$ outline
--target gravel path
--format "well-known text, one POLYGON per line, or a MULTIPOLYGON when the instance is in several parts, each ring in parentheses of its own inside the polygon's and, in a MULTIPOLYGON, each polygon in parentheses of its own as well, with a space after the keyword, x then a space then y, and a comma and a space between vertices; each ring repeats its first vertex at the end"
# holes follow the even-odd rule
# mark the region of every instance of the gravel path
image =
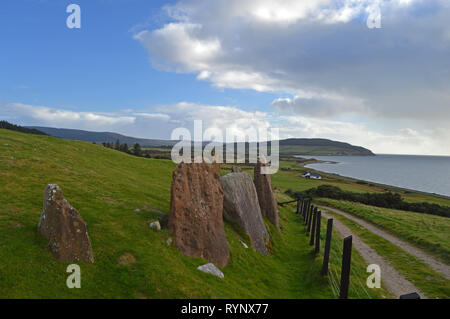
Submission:
POLYGON ((428 265, 432 268, 438 273, 442 275, 446 278, 450 280, 450 266, 447 265, 437 260, 433 257, 426 253, 422 250, 415 247, 407 243, 371 224, 365 221, 350 214, 334 208, 325 206, 321 206, 319 207, 324 208, 332 212, 343 216, 357 223, 371 232, 377 235, 382 237, 393 244, 399 247, 428 265))
MULTIPOLYGON (((359 237, 352 233, 350 229, 334 217, 333 229, 339 233, 342 237, 346 237, 352 235, 352 246, 360 253, 367 265, 372 264, 377 264, 381 269, 381 276, 382 284, 394 295, 398 298, 401 295, 409 293, 416 292, 423 298, 427 297, 416 287, 393 268, 386 260, 376 253, 376 251, 362 241, 359 237)), ((322 211, 322 216, 329 218, 333 218, 330 214, 322 211)))

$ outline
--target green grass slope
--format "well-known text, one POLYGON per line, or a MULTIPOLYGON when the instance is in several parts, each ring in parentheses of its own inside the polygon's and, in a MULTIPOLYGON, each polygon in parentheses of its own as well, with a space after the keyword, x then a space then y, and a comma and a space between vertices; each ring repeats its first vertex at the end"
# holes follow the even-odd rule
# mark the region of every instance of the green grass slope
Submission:
POLYGON ((397 210, 375 207, 357 203, 340 201, 329 199, 320 199, 321 202, 342 210, 367 221, 387 231, 436 256, 446 263, 450 265, 450 218, 419 213, 397 210))
POLYGON ((153 232, 146 224, 156 218, 154 210, 169 213, 171 176, 174 164, 170 161, 139 158, 88 143, 63 140, 46 136, 29 135, 0 129, 0 298, 333 298, 327 279, 319 276, 320 259, 312 257, 307 238, 302 234, 303 228, 290 208, 280 209, 282 232, 277 232, 268 224, 272 239, 272 256, 264 257, 250 249, 245 249, 239 240, 248 241, 234 226, 226 224, 226 233, 232 256, 230 264, 223 269, 226 278, 222 279, 197 271, 196 267, 205 263, 205 260, 183 257, 175 247, 167 245, 166 241, 170 236, 169 231, 153 232), (46 247, 47 242, 37 234, 37 225, 42 210, 43 190, 48 183, 60 184, 66 198, 80 213, 87 224, 95 258, 95 265, 81 264, 82 289, 67 289, 66 284, 66 263, 57 261, 46 247), (136 260, 132 265, 118 265, 118 258, 127 253, 133 255, 136 260), (141 209, 140 213, 133 212, 137 208, 141 209))

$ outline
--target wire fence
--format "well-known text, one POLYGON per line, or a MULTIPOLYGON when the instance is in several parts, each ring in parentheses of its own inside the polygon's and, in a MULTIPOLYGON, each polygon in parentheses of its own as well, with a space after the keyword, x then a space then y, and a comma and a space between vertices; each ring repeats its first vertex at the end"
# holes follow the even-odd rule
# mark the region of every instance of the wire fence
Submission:
POLYGON ((323 247, 323 261, 322 274, 328 277, 327 278, 334 297, 344 299, 348 297, 362 299, 373 299, 366 287, 365 280, 365 273, 362 272, 358 273, 355 266, 351 261, 352 241, 352 236, 347 237, 342 240, 333 234, 332 230, 333 220, 329 221, 324 227, 321 227, 321 212, 312 204, 310 200, 302 199, 297 201, 297 208, 296 212, 300 217, 300 219, 306 227, 305 232, 310 238, 310 245, 315 246, 314 253, 322 253, 321 247, 323 247), (321 231, 326 229, 326 235, 321 231))
MULTIPOLYGON (((310 236, 309 244, 315 247, 313 251, 315 255, 320 254, 322 246, 323 248, 323 262, 321 274, 327 278, 333 294, 335 298, 346 299, 350 296, 351 298, 366 299, 371 299, 374 297, 367 288, 368 288, 366 280, 367 273, 355 264, 352 264, 351 254, 352 252, 352 236, 348 236, 342 240, 336 236, 333 236, 333 218, 326 219, 327 223, 326 227, 321 227, 322 213, 312 204, 311 199, 301 199, 277 204, 284 205, 297 202, 296 214, 300 215, 300 221, 305 227, 305 231, 306 235, 310 236), (326 233, 322 233, 322 228, 326 229, 326 233)), ((421 299, 421 296, 416 292, 400 295, 400 299, 421 299)))

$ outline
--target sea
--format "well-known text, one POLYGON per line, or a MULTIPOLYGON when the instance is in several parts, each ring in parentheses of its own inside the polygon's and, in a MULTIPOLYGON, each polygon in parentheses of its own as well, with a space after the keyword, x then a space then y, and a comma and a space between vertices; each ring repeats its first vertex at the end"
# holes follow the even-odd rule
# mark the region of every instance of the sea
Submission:
POLYGON ((372 182, 393 186, 450 197, 450 156, 430 156, 408 155, 396 155, 381 154, 374 156, 320 156, 300 155, 296 157, 308 158, 312 158, 325 162, 305 165, 306 167, 320 171, 372 182))

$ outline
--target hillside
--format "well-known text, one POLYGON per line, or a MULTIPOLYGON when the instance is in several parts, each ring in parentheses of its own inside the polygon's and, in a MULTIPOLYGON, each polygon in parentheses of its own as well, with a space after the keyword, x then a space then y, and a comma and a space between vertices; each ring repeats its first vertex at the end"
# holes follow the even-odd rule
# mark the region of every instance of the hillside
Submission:
MULTIPOLYGON (((148 223, 169 212, 171 176, 175 165, 169 160, 140 158, 90 143, 22 133, 0 129, 0 217, 0 298, 335 298, 329 278, 319 275, 323 252, 314 258, 304 227, 295 213, 295 204, 279 207, 281 231, 277 232, 271 224, 264 220, 271 236, 270 256, 265 257, 243 246, 241 241, 250 245, 248 237, 236 226, 225 222, 226 237, 231 251, 231 263, 222 270, 226 278, 220 279, 197 271, 196 267, 205 263, 202 259, 185 257, 173 246, 168 246, 167 241, 171 236, 167 229, 157 232, 148 228, 148 223), (78 210, 87 224, 94 252, 95 264, 82 264, 82 289, 68 290, 65 284, 67 263, 57 261, 47 248, 47 241, 37 234, 37 225, 42 209, 43 190, 48 183, 56 183, 61 187, 67 200, 78 210)), ((368 219, 411 243, 444 257, 448 249, 448 233, 439 221, 442 217, 414 213, 422 222, 409 218, 409 213, 379 208, 367 207, 368 219), (394 220, 405 218, 400 227, 392 228, 388 223, 388 218, 394 220), (416 237, 418 231, 422 237, 416 237)), ((333 216, 349 227, 388 261, 406 278, 411 281, 429 297, 448 297, 448 281, 429 266, 396 246, 338 216, 333 216)), ((323 179, 317 181, 300 178, 304 168, 295 161, 281 161, 282 170, 271 177, 276 198, 280 203, 292 199, 284 193, 288 190, 300 191, 323 185, 334 185, 348 191, 380 193, 387 190, 386 186, 373 185, 323 173, 323 179)), ((367 264, 357 250, 352 250, 352 278, 354 285, 365 281, 367 264)), ((450 200, 429 195, 389 188, 393 191, 401 192, 407 202, 425 201, 450 206, 450 200)), ((388 298, 393 296, 383 288, 369 291, 370 298, 388 298)), ((333 231, 333 256, 339 255, 343 240, 333 231)), ((362 289, 351 286, 350 298, 360 297, 362 289)), ((227 174, 232 168, 223 164, 221 174, 227 174)), ((252 166, 242 166, 244 170, 252 174, 252 166)), ((341 206, 351 213, 354 207, 341 206)), ((356 213, 367 212, 358 207, 356 213)), ((327 223, 323 220, 322 233, 327 223)))
POLYGON ((148 139, 131 137, 116 133, 108 132, 96 132, 81 130, 56 128, 33 126, 27 128, 37 129, 51 136, 71 140, 100 143, 105 142, 114 143, 119 139, 121 143, 125 143, 131 146, 137 143, 146 147, 171 146, 177 142, 175 141, 152 139, 148 139))
POLYGON ((266 223, 272 239, 272 255, 266 258, 250 249, 244 248, 240 241, 248 242, 248 238, 230 224, 225 225, 227 238, 232 256, 230 264, 222 270, 226 276, 223 280, 197 271, 196 267, 205 263, 205 260, 183 257, 174 246, 168 246, 166 242, 170 235, 168 231, 153 232, 146 224, 155 219, 158 211, 169 213, 171 176, 174 165, 171 161, 139 158, 89 143, 63 140, 51 137, 26 134, 0 129, 0 248, 0 298, 333 298, 332 292, 326 279, 319 276, 321 261, 311 257, 308 242, 304 236, 300 236, 303 227, 296 220, 297 216, 288 207, 280 210, 280 221, 283 231, 279 233, 266 223), (87 224, 94 252, 95 265, 82 264, 82 289, 66 289, 66 268, 69 263, 57 262, 46 246, 47 242, 37 234, 37 225, 42 209, 43 190, 48 183, 56 183, 61 187, 67 200, 78 210, 87 224), (119 266, 117 258, 129 253, 137 260, 133 263, 119 266), (142 210, 139 214, 133 211, 138 208, 142 210))
POLYGON ((280 148, 280 154, 321 156, 319 155, 328 156, 352 155, 363 156, 371 156, 375 155, 373 152, 365 148, 359 146, 355 146, 348 143, 334 141, 326 139, 310 138, 312 139, 300 138, 292 138, 292 139, 279 140, 280 148))
POLYGON ((0 121, 0 129, 6 129, 14 131, 16 131, 24 133, 42 135, 48 135, 43 132, 36 129, 32 128, 23 127, 18 125, 12 124, 6 121, 0 121))
MULTIPOLYGON (((354 146, 350 144, 326 139, 310 138, 292 138, 279 141, 280 149, 280 154, 285 155, 306 155, 315 156, 326 155, 330 156, 337 155, 350 155, 373 156, 374 154, 369 150, 359 146, 354 146)), ((72 140, 101 143, 104 142, 115 143, 118 139, 122 143, 126 143, 131 146, 137 143, 144 147, 150 147, 173 146, 177 141, 136 138, 122 135, 117 133, 105 132, 95 132, 79 130, 42 127, 35 126, 30 128, 39 130, 51 136, 72 140)))

